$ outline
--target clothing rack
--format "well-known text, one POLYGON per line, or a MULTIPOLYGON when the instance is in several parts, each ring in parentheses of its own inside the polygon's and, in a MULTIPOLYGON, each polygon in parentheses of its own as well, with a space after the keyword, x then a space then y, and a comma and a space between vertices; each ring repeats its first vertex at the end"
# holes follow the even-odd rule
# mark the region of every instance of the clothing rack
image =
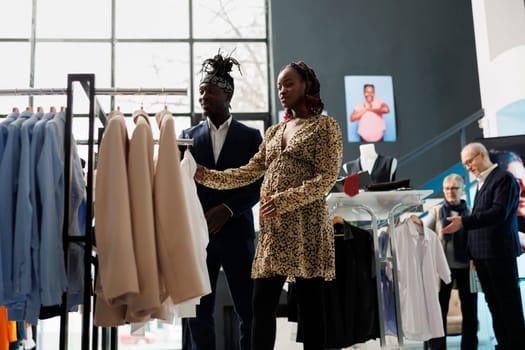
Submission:
POLYGON ((394 226, 396 217, 408 211, 412 208, 423 204, 423 199, 429 196, 432 192, 431 190, 413 190, 405 191, 362 192, 352 198, 344 193, 330 193, 327 198, 327 203, 331 215, 336 215, 351 221, 370 221, 373 236, 374 254, 378 307, 378 314, 380 345, 382 349, 387 348, 385 330, 383 305, 385 298, 381 284, 381 270, 388 262, 392 264, 395 311, 397 335, 397 349, 404 349, 404 337, 402 325, 398 282, 397 261, 395 244, 391 244, 391 257, 381 257, 378 236, 379 223, 387 219, 389 239, 395 242, 394 226))
MULTIPOLYGON (((187 96, 187 89, 152 88, 97 88, 94 93, 97 95, 176 95, 187 96)), ((0 96, 4 96, 13 95, 13 96, 22 95, 32 96, 39 95, 68 95, 68 89, 58 88, 26 88, 24 89, 0 89, 0 96)))
MULTIPOLYGON (((94 132, 95 110, 95 79, 94 75, 77 75, 69 74, 68 77, 66 94, 67 99, 64 148, 65 146, 65 184, 64 199, 65 203, 63 241, 64 239, 64 249, 67 261, 68 244, 70 239, 67 229, 66 221, 69 216, 69 191, 71 175, 71 156, 70 152, 71 148, 71 141, 73 114, 73 83, 76 81, 83 82, 83 87, 89 100, 89 137, 87 171, 86 221, 85 230, 85 235, 79 238, 83 240, 85 249, 84 254, 84 287, 81 342, 81 350, 89 350, 89 327, 91 319, 91 263, 93 244, 93 229, 91 224, 93 215, 93 181, 94 159, 94 132)), ((67 292, 65 292, 64 297, 60 321, 60 337, 59 348, 62 350, 67 350, 68 346, 68 325, 67 292)))
MULTIPOLYGON (((94 94, 97 95, 172 95, 187 96, 187 89, 175 88, 116 88, 101 88, 95 89, 94 94)), ((18 96, 25 95, 29 96, 44 95, 68 95, 68 89, 58 88, 25 88, 21 89, 0 89, 0 96, 18 96)), ((106 116, 97 99, 94 100, 96 111, 94 111, 104 126, 106 124, 106 116)), ((86 92, 90 89, 86 82, 82 80, 78 81, 86 92)), ((87 74, 74 74, 78 76, 85 75, 87 74)))
MULTIPOLYGON (((89 126, 87 176, 87 207, 89 211, 85 214, 87 218, 93 217, 91 212, 92 207, 94 160, 94 135, 95 107, 97 110, 97 114, 103 125, 107 125, 105 115, 96 98, 96 94, 107 95, 127 95, 131 94, 154 95, 186 95, 186 89, 112 89, 95 89, 95 74, 68 74, 67 100, 66 119, 66 135, 71 135, 71 123, 68 127, 67 121, 71 122, 73 118, 72 104, 73 100, 73 82, 79 82, 89 98, 89 126)), ((89 350, 89 327, 91 320, 91 292, 88 288, 84 288, 84 300, 85 304, 84 309, 82 327, 82 350, 89 350)), ((107 328, 102 328, 102 337, 101 341, 102 349, 117 349, 118 345, 117 338, 117 331, 115 327, 111 327, 109 337, 107 328)), ((85 282, 85 286, 91 286, 91 254, 85 254, 85 282)), ((86 244, 86 252, 92 252, 93 229, 91 225, 86 225, 86 237, 88 237, 86 244)), ((98 328, 93 325, 93 329, 92 350, 98 349, 98 328)), ((193 145, 193 139, 178 139, 176 144, 183 145, 193 145)), ((65 343, 59 348, 62 350, 67 350, 67 343, 65 343)), ((67 332, 64 337, 67 342, 67 332)), ((66 143, 66 150, 68 150, 68 143, 66 143)), ((67 314, 63 318, 67 320, 67 314)), ((87 222, 91 222, 88 218, 87 222)))
MULTIPOLYGON (((66 89, 58 88, 0 89, 0 96, 66 95, 67 99, 64 145, 65 149, 64 174, 64 219, 62 236, 66 264, 68 268, 68 244, 74 242, 79 242, 84 245, 85 252, 84 257, 84 288, 82 322, 81 343, 81 350, 89 350, 91 339, 93 350, 98 349, 98 328, 93 325, 92 336, 90 340, 90 328, 92 318, 91 311, 91 289, 92 283, 91 264, 97 262, 93 258, 93 228, 91 223, 93 216, 93 188, 95 129, 95 118, 98 117, 105 127, 107 119, 95 95, 187 95, 187 89, 145 88, 132 89, 126 88, 111 88, 95 89, 95 74, 68 74, 66 89), (86 223, 84 236, 69 236, 68 229, 70 191, 72 171, 71 156, 71 142, 73 115, 73 90, 75 82, 80 84, 89 99, 89 137, 88 141, 87 182, 86 223)), ((67 291, 63 295, 60 317, 59 350, 68 350, 68 324, 67 291)), ((117 335, 116 328, 112 327, 109 337, 107 329, 103 329, 101 342, 103 350, 108 348, 117 349, 117 335)), ((193 139, 177 139, 177 144, 183 146, 193 146, 193 139)))

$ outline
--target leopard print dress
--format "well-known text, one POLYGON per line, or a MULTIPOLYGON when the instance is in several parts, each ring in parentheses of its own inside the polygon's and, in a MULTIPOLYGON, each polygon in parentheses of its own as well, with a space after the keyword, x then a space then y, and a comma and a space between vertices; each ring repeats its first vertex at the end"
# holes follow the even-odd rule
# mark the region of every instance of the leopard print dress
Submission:
POLYGON ((306 278, 321 277, 327 280, 335 279, 335 257, 333 227, 326 205, 325 196, 334 184, 341 165, 342 155, 342 137, 339 125, 333 117, 318 115, 307 119, 301 128, 297 130, 283 150, 282 139, 286 123, 280 123, 268 128, 258 152, 246 165, 239 168, 222 171, 205 169, 201 184, 218 189, 231 189, 247 185, 264 176, 261 188, 261 196, 272 196, 277 209, 277 215, 271 218, 261 218, 257 247, 252 269, 252 278, 262 278, 280 275, 291 278, 298 277, 306 278))

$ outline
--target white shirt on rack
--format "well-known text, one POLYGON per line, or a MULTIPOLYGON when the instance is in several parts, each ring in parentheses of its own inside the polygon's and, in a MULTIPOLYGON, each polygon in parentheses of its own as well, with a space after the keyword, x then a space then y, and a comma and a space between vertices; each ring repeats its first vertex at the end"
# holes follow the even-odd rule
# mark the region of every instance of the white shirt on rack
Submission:
POLYGON ((410 220, 395 228, 395 240, 399 273, 398 282, 401 307, 401 315, 403 332, 408 339, 424 341, 430 339, 444 336, 444 332, 438 295, 439 285, 437 275, 446 283, 451 283, 451 273, 444 252, 436 234, 430 229, 416 224, 410 220))
MULTIPOLYGON (((209 236, 207 224, 201 204, 198 197, 196 185, 193 178, 197 167, 197 164, 190 151, 187 148, 184 152, 184 156, 180 164, 185 197, 186 202, 189 210, 191 234, 195 252, 200 270, 200 277, 205 288, 205 294, 211 293, 211 287, 206 261, 206 250, 209 240, 209 236)), ((172 308, 177 317, 196 317, 196 306, 200 301, 200 296, 176 305, 172 308)))

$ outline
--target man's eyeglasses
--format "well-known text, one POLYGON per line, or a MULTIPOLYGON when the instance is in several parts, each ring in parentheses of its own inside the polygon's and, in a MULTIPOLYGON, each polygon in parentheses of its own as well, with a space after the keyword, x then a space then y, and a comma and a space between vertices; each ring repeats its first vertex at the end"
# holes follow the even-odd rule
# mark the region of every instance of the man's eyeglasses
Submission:
POLYGON ((459 187, 444 187, 443 190, 446 191, 455 191, 459 190, 459 187))
POLYGON ((479 153, 478 153, 472 157, 471 158, 464 161, 463 164, 466 167, 470 166, 472 164, 476 157, 477 157, 481 154, 479 153))

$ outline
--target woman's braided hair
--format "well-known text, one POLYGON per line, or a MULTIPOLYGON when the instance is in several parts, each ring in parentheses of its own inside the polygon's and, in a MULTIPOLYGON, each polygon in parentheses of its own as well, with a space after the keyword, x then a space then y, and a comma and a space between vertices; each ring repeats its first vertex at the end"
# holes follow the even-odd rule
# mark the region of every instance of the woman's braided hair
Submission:
MULTIPOLYGON (((305 104, 307 111, 313 114, 320 114, 324 108, 324 104, 320 96, 320 83, 313 69, 308 66, 307 64, 302 61, 292 62, 283 68, 290 67, 297 71, 306 83, 305 100, 305 104)), ((285 119, 291 119, 292 115, 291 110, 287 109, 285 111, 285 119)))

